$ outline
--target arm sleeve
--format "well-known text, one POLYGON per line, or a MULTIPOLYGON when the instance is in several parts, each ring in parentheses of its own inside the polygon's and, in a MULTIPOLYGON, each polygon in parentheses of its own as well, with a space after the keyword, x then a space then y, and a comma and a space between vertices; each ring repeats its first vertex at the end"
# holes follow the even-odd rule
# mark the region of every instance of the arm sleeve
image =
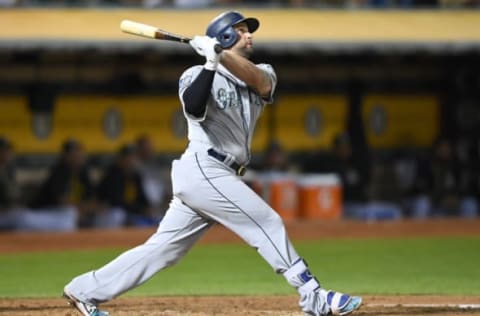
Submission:
POLYGON ((184 106, 186 112, 190 115, 196 118, 203 118, 206 110, 206 105, 209 97, 215 73, 215 71, 208 70, 203 68, 198 75, 190 84, 184 91, 182 95, 182 99, 184 106))

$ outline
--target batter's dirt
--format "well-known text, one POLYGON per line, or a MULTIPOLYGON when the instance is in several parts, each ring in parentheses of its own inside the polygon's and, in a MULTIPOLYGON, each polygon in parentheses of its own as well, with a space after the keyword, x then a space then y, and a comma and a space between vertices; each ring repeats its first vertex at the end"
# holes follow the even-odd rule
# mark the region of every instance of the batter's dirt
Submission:
MULTIPOLYGON (((175 315, 194 316, 219 315, 240 316, 274 315, 283 316, 302 316, 297 307, 297 296, 233 296, 197 297, 193 296, 179 297, 126 297, 116 299, 102 306, 114 315, 123 316, 171 316, 175 315)), ((285 223, 290 236, 293 240, 306 240, 332 238, 353 238, 358 237, 383 238, 430 236, 480 236, 480 221, 450 220, 380 222, 370 223, 341 221, 333 222, 296 221, 285 223)), ((0 233, 0 253, 14 253, 30 251, 41 251, 75 249, 93 249, 103 247, 132 247, 145 241, 156 229, 131 229, 103 231, 91 230, 72 233, 0 233)), ((362 308, 353 315, 413 316, 432 315, 448 316, 471 315, 480 315, 480 296, 365 296, 362 308)), ((79 315, 76 311, 66 305, 66 301, 60 298, 50 299, 0 299, 0 315, 69 316, 79 315)), ((213 227, 199 243, 218 243, 241 242, 235 235, 220 227, 213 227)))
MULTIPOLYGON (((140 315, 145 316, 204 316, 208 315, 237 316, 302 316, 297 307, 297 296, 225 296, 203 297, 186 297, 120 298, 101 306, 113 315, 124 316, 140 315)), ((454 316, 467 315, 480 315, 480 309, 468 307, 473 304, 480 304, 480 299, 476 297, 426 296, 368 296, 364 298, 365 303, 355 315, 362 316, 381 315, 385 316, 428 315, 454 316)), ((0 301, 0 315, 63 316, 81 315, 67 305, 63 299, 13 299, 0 301)))

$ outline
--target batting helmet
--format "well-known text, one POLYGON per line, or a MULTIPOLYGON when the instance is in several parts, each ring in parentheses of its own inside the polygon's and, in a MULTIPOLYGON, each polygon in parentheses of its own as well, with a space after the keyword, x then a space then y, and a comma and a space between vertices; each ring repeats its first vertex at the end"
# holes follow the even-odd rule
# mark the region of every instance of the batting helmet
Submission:
POLYGON ((234 28, 235 25, 243 22, 247 24, 248 29, 250 33, 254 32, 258 29, 259 25, 259 21, 255 18, 250 17, 246 18, 243 15, 236 11, 229 11, 221 14, 215 18, 211 21, 207 28, 206 34, 210 37, 215 38, 219 41, 220 45, 224 48, 228 48, 232 46, 238 41, 238 37, 237 33, 234 28))

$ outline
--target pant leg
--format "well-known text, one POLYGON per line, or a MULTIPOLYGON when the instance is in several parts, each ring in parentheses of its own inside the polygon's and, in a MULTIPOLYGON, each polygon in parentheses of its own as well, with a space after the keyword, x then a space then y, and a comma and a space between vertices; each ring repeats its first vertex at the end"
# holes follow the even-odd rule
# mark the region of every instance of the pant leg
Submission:
POLYGON ((280 216, 261 198, 242 181, 229 170, 210 158, 197 155, 190 159, 195 159, 196 169, 188 172, 189 186, 185 186, 183 191, 177 193, 190 206, 231 230, 239 236, 251 246, 257 249, 259 253, 272 267, 277 272, 282 272, 288 269, 299 257, 289 239, 283 222, 280 216))
POLYGON ((109 263, 97 270, 88 272, 73 279, 66 287, 68 291, 80 299, 95 304, 109 300, 129 290, 142 284, 163 268, 173 265, 182 258, 207 229, 211 226, 211 222, 202 217, 181 202, 178 198, 173 198, 169 208, 156 233, 143 244, 125 252, 109 263))

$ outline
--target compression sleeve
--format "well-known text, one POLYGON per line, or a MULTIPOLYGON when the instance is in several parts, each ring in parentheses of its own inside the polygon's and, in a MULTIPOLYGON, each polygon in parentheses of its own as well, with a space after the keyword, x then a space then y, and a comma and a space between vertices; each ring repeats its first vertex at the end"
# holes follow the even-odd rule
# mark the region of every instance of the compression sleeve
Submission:
POLYGON ((185 90, 182 97, 186 112, 191 115, 195 117, 199 118, 203 116, 205 112, 208 99, 209 98, 215 72, 204 68, 185 90))

